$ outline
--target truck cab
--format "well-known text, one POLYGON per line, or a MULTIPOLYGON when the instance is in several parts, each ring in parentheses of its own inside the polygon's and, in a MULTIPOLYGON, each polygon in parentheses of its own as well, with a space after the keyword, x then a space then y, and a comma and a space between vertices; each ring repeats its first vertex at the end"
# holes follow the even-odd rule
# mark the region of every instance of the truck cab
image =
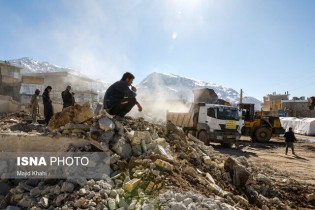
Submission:
POLYGON ((239 115, 239 111, 236 107, 214 104, 203 104, 199 104, 199 109, 197 113, 195 113, 195 117, 196 129, 197 133, 196 134, 199 139, 202 140, 205 144, 209 144, 210 141, 217 142, 221 143, 222 145, 227 147, 231 147, 233 143, 235 143, 240 137, 242 125, 242 121, 239 115), (196 115, 199 117, 196 120, 196 115))

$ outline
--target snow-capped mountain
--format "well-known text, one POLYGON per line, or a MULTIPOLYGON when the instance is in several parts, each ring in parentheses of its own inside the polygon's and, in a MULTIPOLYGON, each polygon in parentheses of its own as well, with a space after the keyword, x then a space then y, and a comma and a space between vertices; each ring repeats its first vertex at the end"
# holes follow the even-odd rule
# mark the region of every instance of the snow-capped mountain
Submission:
POLYGON ((25 57, 19 59, 9 60, 10 64, 21 67, 22 68, 21 72, 22 74, 33 73, 52 72, 75 72, 77 71, 69 68, 60 67, 56 65, 48 63, 49 62, 42 62, 29 58, 25 57))
MULTIPOLYGON (((164 74, 155 72, 147 76, 138 86, 138 96, 144 99, 149 100, 153 100, 159 98, 166 100, 180 100, 193 101, 193 97, 192 90, 200 88, 210 88, 214 90, 217 94, 219 98, 226 100, 233 104, 239 103, 239 99, 240 95, 239 92, 231 88, 224 87, 215 83, 199 81, 171 74, 164 74)), ((244 103, 254 103, 256 109, 260 109, 261 105, 261 101, 253 97, 244 97, 243 100, 244 103)))

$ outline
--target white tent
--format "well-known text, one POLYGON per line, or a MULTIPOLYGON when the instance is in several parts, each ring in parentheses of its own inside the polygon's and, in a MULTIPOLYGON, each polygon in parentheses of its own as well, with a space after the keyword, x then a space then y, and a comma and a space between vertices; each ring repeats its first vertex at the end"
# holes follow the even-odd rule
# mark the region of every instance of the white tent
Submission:
POLYGON ((306 118, 300 119, 292 117, 280 117, 281 124, 283 128, 287 131, 290 128, 288 127, 292 127, 293 132, 298 134, 307 135, 315 135, 315 118, 306 118))

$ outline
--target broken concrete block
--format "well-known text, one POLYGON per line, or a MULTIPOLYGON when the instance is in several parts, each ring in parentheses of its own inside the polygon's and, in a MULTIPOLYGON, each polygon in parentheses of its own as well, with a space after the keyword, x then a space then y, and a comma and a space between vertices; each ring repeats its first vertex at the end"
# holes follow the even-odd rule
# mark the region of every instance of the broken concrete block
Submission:
POLYGON ((111 155, 110 160, 110 164, 114 164, 117 163, 118 160, 120 160, 120 156, 119 155, 115 153, 116 154, 111 155))
POLYGON ((142 153, 146 154, 147 152, 147 148, 146 141, 143 139, 141 139, 141 145, 142 153))
POLYGON ((134 135, 131 139, 131 144, 134 145, 140 145, 141 143, 141 138, 139 138, 139 137, 134 135))
POLYGON ((113 131, 109 131, 102 133, 98 138, 97 140, 101 142, 104 142, 108 144, 111 140, 112 141, 113 138, 115 134, 113 131))
POLYGON ((32 206, 33 204, 34 203, 30 200, 24 198, 18 202, 18 206, 25 207, 23 208, 28 208, 32 206))
POLYGON ((115 121, 116 130, 118 135, 123 136, 124 134, 125 133, 123 124, 118 121, 115 121))
POLYGON ((141 140, 144 140, 146 145, 147 144, 148 144, 152 142, 152 138, 149 131, 135 131, 134 136, 131 141, 132 141, 132 144, 141 144, 141 140))
POLYGON ((155 151, 158 154, 162 156, 171 161, 174 161, 174 159, 169 148, 165 148, 161 145, 157 145, 155 151))
POLYGON ((54 203, 55 205, 60 206, 61 205, 61 201, 62 203, 68 196, 68 194, 62 194, 58 195, 54 203))
POLYGON ((140 182, 141 180, 137 178, 135 178, 123 184, 123 189, 129 192, 133 191, 137 186, 140 182))
POLYGON ((73 192, 74 188, 74 185, 72 183, 68 182, 64 182, 61 188, 61 192, 73 192))
POLYGON ((37 187, 33 188, 30 192, 30 196, 35 197, 39 196, 41 193, 43 191, 38 188, 40 187, 37 187))
POLYGON ((215 181, 212 176, 208 173, 206 173, 206 176, 208 180, 209 181, 213 184, 215 184, 215 181))
POLYGON ((106 117, 99 119, 98 124, 99 122, 99 127, 106 132, 109 131, 110 131, 115 129, 115 125, 113 121, 106 117))
POLYGON ((142 150, 141 145, 132 145, 132 151, 133 155, 137 157, 138 156, 142 155, 142 150))
POLYGON ((214 184, 211 184, 207 185, 208 189, 215 193, 215 194, 220 195, 222 192, 223 191, 218 185, 214 184))
POLYGON ((92 139, 91 138, 90 142, 92 145, 105 152, 109 152, 110 150, 108 146, 109 145, 103 142, 99 142, 92 139))
POLYGON ((153 190, 155 183, 151 181, 150 182, 146 188, 145 191, 147 193, 151 192, 153 190))
POLYGON ((233 179, 233 183, 237 186, 244 186, 249 178, 250 176, 250 172, 235 159, 230 157, 225 161, 224 165, 224 169, 229 172, 233 179))
POLYGON ((129 139, 132 140, 134 136, 135 132, 136 131, 131 130, 133 131, 127 132, 127 134, 126 134, 129 139))
POLYGON ((157 133, 153 133, 152 138, 152 140, 155 140, 159 138, 158 134, 157 133))
POLYGON ((249 178, 250 177, 250 173, 244 166, 240 165, 235 165, 234 168, 233 183, 237 186, 244 186, 249 178))
POLYGON ((128 208, 128 210, 134 210, 136 208, 137 200, 133 199, 130 204, 128 208))
POLYGON ((122 138, 119 138, 117 142, 113 145, 112 150, 122 157, 124 159, 130 158, 132 155, 132 149, 130 144, 128 143, 127 142, 125 138, 124 137, 120 137, 122 138))
POLYGON ((208 156, 203 156, 203 162, 208 165, 210 165, 212 161, 210 157, 208 156))
POLYGON ((158 138, 154 140, 156 144, 161 145, 162 145, 162 146, 166 144, 166 139, 164 138, 158 138))
POLYGON ((236 201, 238 204, 238 202, 242 204, 243 205, 248 206, 249 204, 248 200, 247 200, 243 197, 239 195, 237 195, 233 197, 234 201, 236 201))
POLYGON ((49 202, 48 198, 44 197, 42 197, 39 202, 38 204, 42 207, 46 208, 49 207, 49 202))
POLYGON ((79 191, 79 195, 81 195, 82 196, 87 194, 87 190, 85 188, 81 188, 79 191))
POLYGON ((174 166, 171 164, 167 162, 160 159, 157 159, 154 163, 158 166, 164 169, 169 171, 173 171, 174 170, 174 166))

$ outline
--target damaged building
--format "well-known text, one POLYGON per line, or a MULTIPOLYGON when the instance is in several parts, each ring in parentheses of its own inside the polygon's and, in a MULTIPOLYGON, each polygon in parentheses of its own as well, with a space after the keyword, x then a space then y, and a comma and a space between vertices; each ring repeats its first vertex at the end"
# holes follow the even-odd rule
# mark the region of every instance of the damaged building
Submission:
POLYGON ((21 72, 21 68, 10 64, 8 61, 0 61, 0 95, 2 95, 11 96, 13 100, 20 101, 19 93, 21 85, 21 78, 22 80, 21 72))
POLYGON ((62 103, 61 92, 65 90, 67 85, 71 85, 72 89, 71 91, 75 93, 75 99, 77 103, 92 102, 97 102, 99 101, 96 81, 85 76, 77 73, 71 72, 48 72, 44 73, 31 73, 26 75, 38 78, 43 78, 44 82, 43 83, 43 87, 52 86, 52 90, 50 94, 51 98, 54 103, 62 103))
POLYGON ((0 113, 11 112, 19 111, 20 110, 20 106, 19 101, 20 101, 20 97, 19 93, 21 85, 21 68, 10 64, 8 61, 0 61, 0 113))
POLYGON ((289 93, 285 91, 285 94, 278 94, 274 92, 273 94, 269 94, 266 96, 264 96, 264 101, 262 104, 262 111, 263 111, 265 115, 275 116, 290 117, 296 117, 300 118, 315 117, 315 111, 309 109, 309 105, 308 101, 304 96, 302 97, 294 97, 291 99, 289 99, 289 93))

